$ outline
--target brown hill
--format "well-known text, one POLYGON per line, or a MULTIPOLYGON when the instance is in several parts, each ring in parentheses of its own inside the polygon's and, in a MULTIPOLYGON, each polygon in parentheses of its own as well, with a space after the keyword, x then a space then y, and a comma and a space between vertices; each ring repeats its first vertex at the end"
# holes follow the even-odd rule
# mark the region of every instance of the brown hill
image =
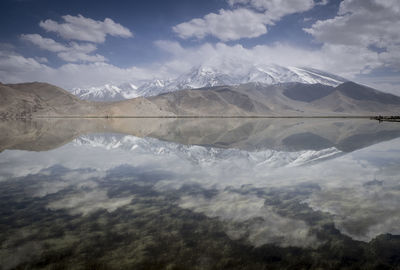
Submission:
POLYGON ((50 84, 44 83, 35 82, 31 83, 11 84, 0 84, 0 118, 24 118, 29 117, 32 115, 63 115, 78 114, 80 115, 87 114, 94 111, 95 106, 91 103, 79 99, 65 90, 50 84))

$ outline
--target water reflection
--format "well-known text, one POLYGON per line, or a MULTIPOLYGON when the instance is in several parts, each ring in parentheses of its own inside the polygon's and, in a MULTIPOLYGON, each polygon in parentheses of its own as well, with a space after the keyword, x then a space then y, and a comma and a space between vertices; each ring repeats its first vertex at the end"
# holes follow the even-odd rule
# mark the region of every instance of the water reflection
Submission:
POLYGON ((241 268, 257 269, 269 266, 280 268, 322 268, 395 266, 399 264, 400 235, 400 215, 397 209, 400 204, 400 126, 396 123, 378 123, 367 120, 278 120, 214 119, 182 120, 172 119, 54 120, 2 123, 0 165, 0 218, 1 234, 0 263, 5 270, 17 267, 40 268, 44 266, 64 268, 127 268, 145 269, 173 267, 207 269, 214 268, 241 268))
POLYGON ((250 151, 257 151, 265 149, 283 151, 320 150, 326 148, 334 147, 345 152, 349 152, 384 141, 399 137, 400 133, 399 127, 389 122, 380 123, 366 119, 106 119, 37 119, 33 121, 0 121, 0 151, 7 149, 12 149, 36 151, 47 151, 61 146, 84 134, 103 133, 125 134, 140 138, 152 138, 184 145, 199 145, 217 148, 232 148, 250 151))
POLYGON ((227 223, 226 232, 231 239, 238 239, 245 238, 253 245, 257 247, 266 244, 275 244, 282 247, 287 247, 291 246, 298 247, 315 247, 319 245, 319 241, 314 233, 312 233, 309 225, 304 221, 277 214, 273 206, 265 205, 265 197, 251 194, 242 194, 235 192, 224 190, 211 198, 207 198, 203 195, 197 196, 183 196, 179 204, 180 207, 193 210, 193 211, 204 214, 209 217, 215 217, 222 221, 227 223))

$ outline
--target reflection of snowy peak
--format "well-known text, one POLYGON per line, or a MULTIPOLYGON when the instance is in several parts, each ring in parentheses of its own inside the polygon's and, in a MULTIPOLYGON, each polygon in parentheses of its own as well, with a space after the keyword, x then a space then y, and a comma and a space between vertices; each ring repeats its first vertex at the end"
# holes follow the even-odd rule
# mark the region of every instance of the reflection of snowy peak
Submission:
POLYGON ((287 167, 304 165, 338 155, 341 151, 333 147, 317 151, 311 150, 307 150, 295 152, 290 152, 271 150, 266 150, 250 152, 237 149, 226 149, 193 145, 185 145, 162 141, 151 138, 140 138, 132 136, 112 135, 91 135, 89 136, 82 136, 74 141, 75 144, 81 146, 98 147, 108 149, 118 149, 126 151, 132 151, 145 154, 148 153, 154 155, 169 156, 171 155, 191 162, 196 164, 203 165, 212 164, 216 162, 245 162, 250 165, 254 166, 277 167, 287 166, 287 167))
POLYGON ((264 65, 262 66, 254 66, 247 70, 242 71, 241 74, 230 74, 224 71, 204 66, 194 68, 187 73, 180 76, 172 80, 164 80, 158 79, 151 81, 144 82, 138 87, 132 84, 127 84, 116 86, 108 84, 101 87, 93 87, 85 89, 76 88, 72 92, 82 99, 110 101, 133 98, 139 96, 154 96, 163 93, 186 89, 191 89, 227 85, 235 85, 253 82, 259 82, 267 84, 272 84, 292 82, 296 82, 310 84, 320 83, 325 85, 336 86, 346 81, 346 79, 318 70, 308 68, 290 67, 286 67, 275 65, 264 65))

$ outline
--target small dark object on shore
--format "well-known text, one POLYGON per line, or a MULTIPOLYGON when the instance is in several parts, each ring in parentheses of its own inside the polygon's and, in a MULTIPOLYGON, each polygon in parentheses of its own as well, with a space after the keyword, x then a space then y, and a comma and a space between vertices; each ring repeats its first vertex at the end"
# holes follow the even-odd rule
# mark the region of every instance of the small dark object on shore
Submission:
POLYGON ((380 116, 371 117, 371 119, 374 119, 379 121, 380 122, 386 121, 389 122, 400 122, 400 116, 384 116, 378 115, 380 116))

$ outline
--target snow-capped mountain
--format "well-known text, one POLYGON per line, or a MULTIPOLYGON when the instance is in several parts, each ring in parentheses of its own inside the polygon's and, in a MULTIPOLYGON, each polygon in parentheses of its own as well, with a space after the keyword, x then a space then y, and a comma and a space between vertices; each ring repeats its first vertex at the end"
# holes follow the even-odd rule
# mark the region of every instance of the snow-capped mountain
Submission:
POLYGON ((169 86, 174 82, 171 80, 165 80, 157 79, 155 80, 143 83, 137 91, 139 97, 140 96, 146 96, 144 97, 150 96, 154 96, 164 92, 169 92, 172 90, 167 90, 167 86, 169 86))
POLYGON ((98 87, 78 88, 74 88, 71 93, 84 100, 101 101, 117 101, 121 100, 134 98, 139 96, 137 92, 138 88, 137 86, 131 83, 126 83, 118 86, 110 84, 107 84, 103 86, 98 87))
POLYGON ((180 76, 175 79, 164 80, 158 79, 151 81, 144 82, 138 87, 133 84, 125 84, 116 86, 108 84, 102 87, 78 88, 73 90, 74 94, 83 99, 98 101, 111 101, 127 99, 141 96, 148 97, 184 89, 192 89, 225 85, 235 85, 253 82, 258 82, 268 84, 272 84, 292 82, 296 82, 310 84, 314 84, 318 83, 331 86, 336 86, 348 80, 322 71, 314 69, 297 67, 285 67, 277 65, 265 65, 261 66, 254 66, 240 75, 234 74, 230 74, 218 69, 205 66, 195 67, 187 73, 180 76))
POLYGON ((195 145, 184 145, 176 143, 167 142, 152 138, 141 138, 128 135, 99 134, 97 135, 88 135, 82 136, 74 140, 75 145, 91 147, 96 147, 103 148, 108 150, 115 149, 131 152, 150 154, 158 156, 173 156, 197 165, 204 166, 218 163, 227 160, 232 162, 239 161, 248 163, 249 166, 261 166, 271 168, 301 166, 331 158, 343 153, 336 148, 332 147, 320 150, 305 150, 293 152, 279 151, 274 150, 246 151, 233 148, 228 149, 195 145))

